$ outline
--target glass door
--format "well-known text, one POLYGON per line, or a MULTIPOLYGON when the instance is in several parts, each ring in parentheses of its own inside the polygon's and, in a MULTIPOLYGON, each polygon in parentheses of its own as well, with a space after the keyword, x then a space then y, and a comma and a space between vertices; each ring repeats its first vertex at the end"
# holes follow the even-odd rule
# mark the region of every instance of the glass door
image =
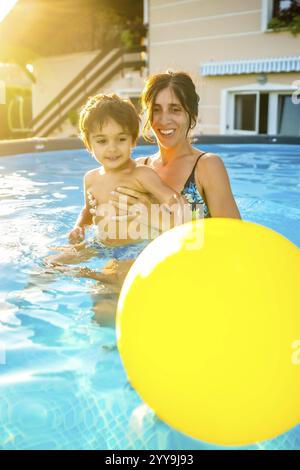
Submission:
POLYGON ((277 125, 277 135, 294 136, 300 136, 300 104, 293 103, 291 95, 285 94, 278 94, 278 102, 277 125))
POLYGON ((233 99, 233 124, 232 129, 233 133, 238 134, 258 134, 259 130, 259 92, 248 92, 246 93, 234 94, 233 99))

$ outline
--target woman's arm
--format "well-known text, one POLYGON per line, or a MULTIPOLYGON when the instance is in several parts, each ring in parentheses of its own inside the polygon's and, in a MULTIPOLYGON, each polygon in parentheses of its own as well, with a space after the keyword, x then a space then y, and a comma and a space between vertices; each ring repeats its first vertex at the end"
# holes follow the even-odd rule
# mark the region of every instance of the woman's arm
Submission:
POLYGON ((196 176, 198 181, 204 189, 205 197, 212 217, 229 218, 234 218, 239 219, 241 218, 239 210, 233 196, 227 171, 221 158, 213 154, 208 154, 201 158, 197 166, 196 176))

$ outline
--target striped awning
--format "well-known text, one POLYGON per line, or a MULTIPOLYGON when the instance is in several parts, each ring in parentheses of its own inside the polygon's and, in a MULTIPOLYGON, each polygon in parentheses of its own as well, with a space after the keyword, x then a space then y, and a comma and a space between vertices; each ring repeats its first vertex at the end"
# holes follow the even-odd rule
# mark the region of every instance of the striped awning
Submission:
POLYGON ((242 74, 288 72, 300 72, 300 56, 295 56, 293 57, 283 57, 260 59, 255 59, 232 61, 212 62, 208 62, 201 65, 201 76, 214 76, 242 74))

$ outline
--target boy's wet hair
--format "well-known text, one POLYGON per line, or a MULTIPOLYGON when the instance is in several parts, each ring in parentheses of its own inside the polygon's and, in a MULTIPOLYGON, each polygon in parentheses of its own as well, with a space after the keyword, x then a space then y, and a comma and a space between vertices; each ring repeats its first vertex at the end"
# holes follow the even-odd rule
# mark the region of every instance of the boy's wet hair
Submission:
POLYGON ((189 124, 188 131, 197 125, 198 109, 200 98, 196 91, 195 85, 189 75, 184 72, 178 72, 168 71, 164 73, 155 74, 149 77, 145 85, 141 98, 142 109, 146 112, 146 119, 143 128, 143 137, 149 141, 153 141, 149 137, 148 132, 150 128, 153 117, 153 107, 158 93, 166 88, 171 88, 174 93, 189 116, 189 124))
POLYGON ((128 100, 120 98, 117 94, 98 94, 96 96, 90 97, 80 113, 79 126, 80 136, 88 150, 91 151, 89 136, 92 131, 96 129, 101 129, 104 124, 110 119, 112 119, 118 123, 123 129, 131 135, 133 146, 136 142, 139 134, 139 128, 140 120, 134 105, 128 100))

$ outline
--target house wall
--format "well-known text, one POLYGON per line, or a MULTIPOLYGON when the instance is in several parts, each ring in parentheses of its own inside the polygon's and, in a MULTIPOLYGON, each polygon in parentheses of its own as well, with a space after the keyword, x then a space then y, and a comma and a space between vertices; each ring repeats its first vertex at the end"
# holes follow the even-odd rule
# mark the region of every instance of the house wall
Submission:
POLYGON ((289 32, 274 33, 262 31, 263 0, 205 0, 150 0, 150 72, 154 73, 164 67, 184 68, 198 73, 201 62, 221 60, 234 60, 252 58, 274 57, 299 54, 300 38, 292 36, 289 32))
POLYGON ((74 78, 100 51, 94 51, 92 52, 87 52, 48 57, 42 57, 32 63, 37 81, 32 87, 33 95, 33 117, 36 117, 49 102, 74 78))
MULTIPOLYGON (((125 98, 132 98, 139 97, 141 93, 144 83, 145 78, 145 74, 140 75, 140 72, 131 70, 125 70, 123 74, 119 73, 111 80, 106 83, 102 88, 97 91, 100 93, 116 93, 125 98)), ((62 137, 78 135, 78 131, 77 126, 72 126, 68 119, 60 127, 53 132, 52 136, 58 137, 62 137)))
MULTIPOLYGON (((82 69, 92 61, 99 51, 41 58, 33 62, 34 73, 37 78, 37 83, 33 85, 33 117, 36 117, 47 105, 54 98, 58 95, 61 90, 71 82, 82 69)), ((109 93, 118 93, 126 98, 139 96, 144 84, 146 70, 142 75, 139 71, 129 70, 124 70, 123 74, 119 73, 113 79, 109 81, 100 89, 96 92, 109 93)), ((53 132, 53 136, 63 137, 77 134, 77 128, 73 126, 67 119, 60 127, 53 132)))

